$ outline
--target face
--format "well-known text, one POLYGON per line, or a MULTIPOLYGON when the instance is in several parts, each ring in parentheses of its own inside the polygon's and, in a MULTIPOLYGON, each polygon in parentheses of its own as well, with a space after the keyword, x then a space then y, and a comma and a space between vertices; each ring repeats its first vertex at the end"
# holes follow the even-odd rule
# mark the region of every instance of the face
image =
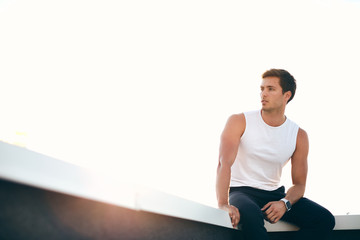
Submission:
POLYGON ((291 94, 289 91, 283 94, 282 89, 280 85, 280 79, 277 77, 267 77, 263 79, 260 89, 261 87, 261 92, 260 97, 261 95, 262 110, 272 112, 272 111, 281 110, 285 108, 288 99, 290 98, 291 94))

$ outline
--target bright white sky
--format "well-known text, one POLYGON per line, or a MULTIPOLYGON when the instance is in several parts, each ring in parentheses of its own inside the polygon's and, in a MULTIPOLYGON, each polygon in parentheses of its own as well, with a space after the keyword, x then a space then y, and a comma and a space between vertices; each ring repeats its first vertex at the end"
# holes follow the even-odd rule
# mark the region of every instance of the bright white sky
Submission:
MULTIPOLYGON (((288 106, 286 114, 308 132, 310 143, 308 186, 306 196, 330 209, 335 214, 360 214, 358 137, 360 133, 358 107, 360 83, 359 71, 360 59, 360 1, 327 1, 323 0, 275 1, 258 0, 250 1, 80 1, 73 0, 49 1, 1 0, 0 5, 0 139, 10 142, 19 142, 36 151, 79 165, 95 169, 123 180, 146 185, 212 206, 216 206, 215 183, 219 138, 226 121, 231 114, 260 108, 259 88, 262 73, 269 68, 285 68, 298 80, 298 91, 294 99, 288 106)), ((289 168, 285 168, 284 185, 290 186, 289 168)))

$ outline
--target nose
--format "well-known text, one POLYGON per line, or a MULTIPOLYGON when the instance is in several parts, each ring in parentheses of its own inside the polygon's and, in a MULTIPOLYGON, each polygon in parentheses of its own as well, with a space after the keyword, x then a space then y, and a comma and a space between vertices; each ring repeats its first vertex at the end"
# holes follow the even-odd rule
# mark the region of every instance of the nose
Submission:
POLYGON ((261 98, 263 99, 267 94, 265 90, 261 90, 260 95, 261 98))

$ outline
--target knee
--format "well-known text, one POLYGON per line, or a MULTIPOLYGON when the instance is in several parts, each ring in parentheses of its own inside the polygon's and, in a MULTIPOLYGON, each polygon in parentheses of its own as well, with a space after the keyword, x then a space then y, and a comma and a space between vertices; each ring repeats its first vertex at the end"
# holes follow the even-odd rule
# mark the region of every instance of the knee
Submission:
POLYGON ((325 212, 327 213, 324 213, 322 218, 321 225, 324 230, 330 231, 334 229, 336 223, 335 218, 332 213, 331 213, 328 211, 325 212))
POLYGON ((329 212, 328 222, 327 224, 328 230, 333 230, 335 226, 336 222, 335 217, 329 212))

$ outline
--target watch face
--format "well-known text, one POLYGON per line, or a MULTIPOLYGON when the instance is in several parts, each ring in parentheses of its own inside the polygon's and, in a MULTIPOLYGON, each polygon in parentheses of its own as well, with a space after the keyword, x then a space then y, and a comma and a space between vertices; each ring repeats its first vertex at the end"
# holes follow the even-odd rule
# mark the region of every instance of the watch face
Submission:
POLYGON ((288 212, 291 208, 291 205, 289 201, 288 202, 287 200, 286 205, 288 212))

